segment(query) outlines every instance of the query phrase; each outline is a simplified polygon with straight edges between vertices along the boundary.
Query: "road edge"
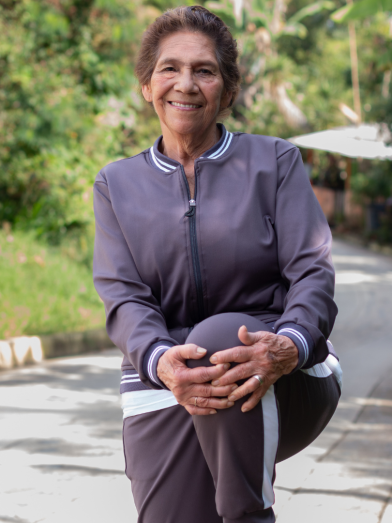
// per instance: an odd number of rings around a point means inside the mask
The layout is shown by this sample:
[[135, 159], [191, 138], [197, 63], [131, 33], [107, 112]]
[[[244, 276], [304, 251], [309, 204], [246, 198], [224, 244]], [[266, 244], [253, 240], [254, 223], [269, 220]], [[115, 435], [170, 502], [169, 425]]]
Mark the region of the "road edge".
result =
[[0, 370], [5, 370], [26, 365], [36, 364], [46, 359], [70, 356], [95, 352], [114, 347], [113, 343], [107, 335], [106, 329], [97, 329], [78, 332], [58, 333], [49, 335], [35, 336], [24, 336], [12, 338], [8, 340], [0, 340]]

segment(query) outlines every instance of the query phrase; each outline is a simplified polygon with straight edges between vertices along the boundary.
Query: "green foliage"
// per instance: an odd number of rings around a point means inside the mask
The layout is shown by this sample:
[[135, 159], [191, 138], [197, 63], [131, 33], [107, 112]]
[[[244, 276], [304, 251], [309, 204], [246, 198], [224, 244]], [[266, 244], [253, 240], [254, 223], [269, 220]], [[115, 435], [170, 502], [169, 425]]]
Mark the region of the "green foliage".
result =
[[0, 232], [0, 271], [1, 277], [0, 300], [0, 339], [26, 334], [31, 335], [65, 331], [75, 331], [104, 326], [105, 318], [103, 306], [94, 289], [90, 270], [78, 263], [72, 261], [62, 253], [59, 248], [48, 247], [45, 243], [35, 240], [32, 233], [12, 232], [8, 229]]
[[132, 151], [134, 130], [141, 104], [137, 92], [137, 86], [130, 63], [134, 60], [138, 42], [144, 26], [160, 13], [138, 1], [72, 0], [53, 1], [22, 0], [8, 4], [0, 3], [0, 118], [0, 221], [7, 221], [24, 228], [33, 228], [37, 234], [58, 243], [69, 233], [74, 234], [76, 228], [86, 232], [92, 222], [91, 199], [91, 186], [96, 172], [105, 164]]
[[343, 7], [332, 13], [331, 18], [338, 23], [347, 22], [353, 20], [363, 19], [375, 15], [379, 12], [388, 12], [392, 11], [392, 0], [360, 0]]
[[[0, 0], [0, 193], [0, 222], [10, 222], [14, 230], [31, 231], [44, 242], [61, 247], [61, 252], [73, 260], [91, 266], [93, 238], [92, 184], [97, 171], [111, 161], [134, 154], [150, 146], [161, 131], [153, 110], [142, 101], [133, 71], [133, 66], [143, 30], [164, 10], [178, 6], [195, 4], [190, 0]], [[229, 129], [287, 137], [307, 131], [347, 124], [339, 109], [340, 102], [352, 106], [350, 59], [347, 27], [330, 20], [330, 11], [345, 4], [345, 0], [281, 0], [256, 0], [209, 2], [200, 3], [211, 8], [229, 24], [239, 45], [242, 90], [227, 124]], [[392, 43], [386, 13], [380, 12], [361, 24], [357, 32], [360, 67], [361, 96], [367, 119], [392, 123], [392, 96], [381, 97], [385, 84], [385, 76], [392, 67]], [[372, 6], [379, 5], [384, 9], [389, 0], [371, 1]], [[369, 0], [358, 0], [354, 5], [357, 10]]]
[[392, 174], [391, 167], [389, 162], [372, 162], [371, 168], [367, 169], [366, 173], [359, 172], [352, 176], [351, 179], [350, 186], [353, 192], [353, 195], [356, 201], [361, 204], [366, 205], [371, 202], [374, 202], [381, 198], [387, 199], [392, 196]]

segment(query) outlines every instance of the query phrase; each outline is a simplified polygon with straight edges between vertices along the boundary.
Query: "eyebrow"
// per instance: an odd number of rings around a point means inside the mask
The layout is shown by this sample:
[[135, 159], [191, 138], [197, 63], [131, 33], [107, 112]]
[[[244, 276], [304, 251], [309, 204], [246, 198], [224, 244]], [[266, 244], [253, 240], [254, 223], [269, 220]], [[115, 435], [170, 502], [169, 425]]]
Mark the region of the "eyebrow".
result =
[[[202, 65], [214, 68], [218, 68], [219, 67], [217, 63], [210, 61], [200, 60], [191, 65]], [[158, 63], [160, 66], [169, 63], [179, 63], [177, 62], [183, 63], [180, 59], [176, 58], [166, 58], [162, 60], [163, 61], [158, 60]]]

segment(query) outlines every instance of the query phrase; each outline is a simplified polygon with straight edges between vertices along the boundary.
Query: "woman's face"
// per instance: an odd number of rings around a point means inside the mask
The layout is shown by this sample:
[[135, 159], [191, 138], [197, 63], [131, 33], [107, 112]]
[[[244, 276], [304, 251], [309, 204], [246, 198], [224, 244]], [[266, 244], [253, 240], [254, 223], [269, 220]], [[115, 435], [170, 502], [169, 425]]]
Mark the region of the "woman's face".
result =
[[220, 109], [227, 107], [231, 98], [231, 93], [226, 93], [216, 57], [214, 43], [202, 33], [178, 32], [167, 37], [160, 42], [159, 56], [149, 84], [142, 87], [143, 95], [147, 101], [152, 102], [160, 120], [162, 126], [175, 133], [184, 134], [199, 134], [205, 131], [215, 122]]

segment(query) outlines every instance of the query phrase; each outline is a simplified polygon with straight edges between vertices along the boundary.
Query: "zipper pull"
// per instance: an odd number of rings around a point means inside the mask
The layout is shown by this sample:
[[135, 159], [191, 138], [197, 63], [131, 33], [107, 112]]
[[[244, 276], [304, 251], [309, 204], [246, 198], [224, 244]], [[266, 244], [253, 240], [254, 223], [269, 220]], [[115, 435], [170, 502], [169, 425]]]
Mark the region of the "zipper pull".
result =
[[185, 214], [184, 216], [189, 217], [195, 216], [194, 215], [196, 211], [196, 200], [192, 199], [190, 200], [189, 201], [189, 209]]

